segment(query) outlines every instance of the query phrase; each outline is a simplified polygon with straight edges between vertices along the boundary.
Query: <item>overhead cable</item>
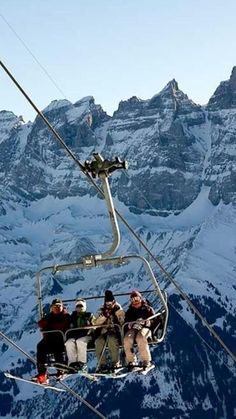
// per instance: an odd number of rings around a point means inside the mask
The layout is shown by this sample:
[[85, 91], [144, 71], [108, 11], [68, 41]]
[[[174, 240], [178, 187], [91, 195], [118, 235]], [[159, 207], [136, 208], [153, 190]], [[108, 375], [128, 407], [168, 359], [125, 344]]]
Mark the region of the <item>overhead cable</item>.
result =
[[98, 416], [102, 418], [103, 419], [107, 419], [106, 417], [95, 408], [88, 402], [84, 399], [76, 392], [62, 381], [60, 381], [60, 384], [69, 392], [75, 397], [81, 401], [84, 404]]
[[36, 364], [36, 360], [29, 354], [25, 351], [12, 340], [8, 337], [2, 332], [0, 330], [0, 337], [1, 337], [5, 340], [11, 345], [16, 348], [16, 349], [27, 357], [32, 363]]
[[3, 16], [1, 12], [0, 15], [1, 17], [7, 25], [14, 34], [25, 48], [28, 51], [35, 61], [40, 67], [50, 80], [54, 85], [58, 91], [62, 94], [65, 99], [67, 99], [65, 94], [57, 84], [50, 74], [48, 72], [42, 65], [37, 58], [32, 52], [26, 44], [15, 30], [10, 24], [4, 16]]

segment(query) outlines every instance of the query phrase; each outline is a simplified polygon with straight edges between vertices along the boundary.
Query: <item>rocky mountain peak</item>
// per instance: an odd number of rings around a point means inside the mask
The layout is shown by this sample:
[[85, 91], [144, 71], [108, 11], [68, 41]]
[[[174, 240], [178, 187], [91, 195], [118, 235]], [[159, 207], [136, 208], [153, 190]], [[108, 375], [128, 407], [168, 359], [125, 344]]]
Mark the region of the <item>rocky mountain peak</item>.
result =
[[10, 125], [14, 125], [17, 121], [22, 122], [24, 122], [22, 116], [17, 116], [11, 111], [4, 110], [0, 111], [0, 120], [1, 128], [4, 124], [5, 126]]
[[152, 98], [145, 101], [135, 96], [133, 96], [127, 100], [123, 101], [122, 100], [119, 104], [118, 110], [114, 113], [114, 116], [120, 116], [121, 113], [132, 112], [132, 113], [137, 112], [144, 108], [157, 108], [162, 107], [162, 100], [166, 98], [174, 98], [175, 95], [178, 90], [179, 92], [178, 84], [175, 79], [173, 79], [157, 94], [152, 97]]
[[176, 94], [178, 91], [180, 92], [178, 85], [178, 84], [174, 78], [173, 80], [169, 81], [165, 87], [158, 93], [151, 98], [149, 102], [152, 108], [154, 104], [155, 106], [159, 107], [160, 106], [162, 101], [166, 99], [174, 99]]
[[226, 81], [221, 82], [220, 84], [209, 101], [207, 107], [208, 110], [217, 111], [215, 110], [228, 109], [235, 108], [236, 106], [236, 66], [234, 66], [231, 73], [230, 79]]
[[236, 92], [236, 66], [234, 66], [232, 70], [230, 79], [229, 81], [231, 92]]
[[140, 110], [142, 107], [144, 101], [139, 98], [135, 96], [133, 96], [127, 100], [121, 101], [120, 102], [118, 108], [118, 110], [114, 112], [114, 117], [119, 116], [119, 118], [122, 114], [131, 112], [133, 113]]
[[85, 97], [84, 97], [76, 102], [75, 103], [74, 105], [75, 107], [86, 106], [89, 108], [90, 105], [94, 105], [95, 101], [94, 97], [92, 96], [87, 96]]
[[71, 102], [65, 99], [61, 100], [53, 100], [43, 111], [43, 113], [48, 113], [53, 111], [57, 111], [62, 109], [64, 110], [69, 107], [71, 106]]
[[12, 130], [13, 130], [20, 126], [24, 121], [22, 116], [16, 116], [13, 112], [5, 110], [1, 111], [0, 112], [0, 143], [6, 139], [10, 134], [11, 136]]
[[179, 90], [178, 84], [176, 80], [174, 79], [169, 82], [167, 84], [163, 90], [162, 91], [162, 92], [166, 91], [170, 91], [170, 92], [174, 93]]
[[9, 120], [13, 118], [16, 118], [16, 115], [11, 111], [4, 110], [0, 111], [0, 121], [1, 123], [6, 120]]
[[[173, 120], [182, 115], [186, 119], [188, 114], [191, 120], [192, 121], [188, 120], [190, 125], [194, 125], [199, 123], [204, 120], [204, 119], [201, 107], [193, 102], [182, 90], [180, 90], [177, 82], [174, 78], [173, 80], [169, 81], [165, 87], [157, 94], [147, 101], [147, 105], [148, 109], [151, 109], [156, 112], [156, 110], [162, 114], [166, 114], [167, 109], [170, 115]], [[196, 115], [193, 118], [193, 113]]]

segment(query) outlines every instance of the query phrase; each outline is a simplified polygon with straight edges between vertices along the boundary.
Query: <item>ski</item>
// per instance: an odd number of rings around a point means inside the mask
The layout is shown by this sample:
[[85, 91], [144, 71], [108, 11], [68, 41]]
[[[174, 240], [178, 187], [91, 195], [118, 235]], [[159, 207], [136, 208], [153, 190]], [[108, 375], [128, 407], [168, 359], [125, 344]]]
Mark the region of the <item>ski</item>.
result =
[[74, 377], [72, 378], [78, 377], [78, 375], [86, 378], [91, 381], [97, 381], [97, 378], [92, 374], [88, 373], [84, 371], [79, 371], [75, 373], [68, 373], [63, 376], [65, 377], [63, 377], [59, 380], [58, 381], [58, 382], [63, 381], [69, 378]]
[[139, 366], [135, 366], [133, 369], [129, 370], [127, 368], [127, 372], [130, 373], [136, 373], [137, 371], [137, 373], [142, 371], [143, 369], [143, 367]]
[[68, 375], [64, 377], [67, 378], [75, 375], [79, 375], [89, 379], [92, 381], [97, 381], [98, 377], [113, 378], [121, 378], [127, 375], [125, 374], [127, 373], [119, 374], [119, 372], [124, 369], [122, 368], [124, 367], [119, 368], [114, 372], [106, 371], [108, 372], [101, 373], [94, 371], [96, 372], [88, 372], [85, 370], [78, 370], [74, 368], [64, 364], [58, 363], [53, 363], [52, 366], [53, 367], [57, 369], [66, 372]]
[[127, 372], [121, 372], [125, 369], [122, 367], [117, 369], [113, 372], [114, 371], [100, 372], [91, 372], [92, 375], [96, 377], [100, 377], [109, 378], [117, 379], [125, 377], [127, 374]]
[[128, 368], [126, 367], [121, 368], [117, 374], [115, 373], [95, 373], [96, 376], [103, 376], [109, 378], [122, 378], [130, 374], [135, 374], [135, 373], [143, 375], [147, 375], [155, 366], [153, 363], [150, 367], [144, 369], [142, 366], [134, 366], [134, 368], [130, 370], [126, 369]]
[[124, 367], [122, 371], [123, 371], [123, 373], [127, 375], [129, 374], [141, 372], [143, 369], [143, 367], [137, 365], [135, 366], [131, 369], [129, 369], [126, 367]]
[[72, 376], [82, 376], [92, 381], [96, 381], [97, 380], [96, 377], [85, 370], [78, 370], [74, 368], [64, 364], [58, 363], [53, 363], [52, 366], [57, 369], [66, 373], [66, 376], [62, 378], [62, 380], [61, 381]]
[[130, 370], [129, 371], [126, 367], [125, 369], [127, 372], [127, 374], [137, 373], [142, 375], [146, 375], [147, 374], [154, 368], [155, 368], [155, 365], [153, 364], [152, 363], [149, 367], [145, 368], [142, 366], [138, 365], [134, 366], [134, 368]]
[[135, 366], [132, 370], [128, 371], [127, 367], [121, 367], [112, 372], [108, 370], [107, 372], [98, 372], [90, 373], [97, 377], [100, 377], [117, 379], [126, 377], [128, 374], [142, 371], [143, 369], [143, 368], [139, 366]]
[[62, 371], [66, 373], [72, 374], [76, 374], [78, 371], [74, 368], [62, 363], [53, 363], [49, 366], [52, 367], [58, 370]]
[[45, 389], [50, 389], [59, 392], [65, 392], [65, 390], [61, 389], [49, 384], [42, 384], [26, 379], [25, 379], [21, 377], [15, 376], [9, 373], [5, 372], [4, 374], [6, 378], [8, 378], [24, 382], [34, 385], [36, 385], [44, 388]]
[[155, 366], [153, 363], [151, 366], [144, 369], [143, 367], [141, 370], [141, 371], [138, 372], [143, 375], [147, 375], [151, 370], [155, 368]]

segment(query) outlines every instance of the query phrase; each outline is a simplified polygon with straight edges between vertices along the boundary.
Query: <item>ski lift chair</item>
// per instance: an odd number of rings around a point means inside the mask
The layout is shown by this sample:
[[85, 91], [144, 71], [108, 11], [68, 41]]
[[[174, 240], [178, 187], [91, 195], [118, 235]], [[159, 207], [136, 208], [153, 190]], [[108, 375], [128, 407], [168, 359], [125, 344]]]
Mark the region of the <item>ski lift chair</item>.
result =
[[[154, 288], [153, 291], [159, 299], [162, 306], [162, 309], [155, 314], [154, 319], [157, 319], [152, 323], [155, 325], [152, 331], [152, 339], [150, 343], [160, 343], [164, 338], [166, 331], [168, 316], [168, 308], [165, 294], [160, 289], [149, 262], [143, 257], [138, 255], [118, 256], [114, 257], [113, 255], [119, 247], [120, 241], [120, 233], [119, 229], [108, 180], [108, 176], [117, 169], [126, 169], [127, 165], [126, 162], [122, 162], [116, 157], [114, 161], [104, 160], [100, 154], [94, 154], [95, 160], [92, 162], [85, 161], [85, 167], [87, 172], [92, 174], [94, 178], [98, 176], [101, 180], [104, 197], [106, 202], [113, 235], [113, 240], [109, 249], [105, 252], [99, 255], [89, 255], [82, 258], [79, 262], [60, 265], [49, 266], [42, 269], [36, 274], [36, 283], [38, 300], [39, 316], [41, 319], [43, 315], [43, 305], [42, 296], [41, 277], [43, 273], [49, 270], [54, 273], [70, 269], [85, 269], [96, 268], [100, 266], [111, 265], [121, 265], [129, 262], [132, 260], [138, 260], [143, 263], [149, 278]], [[121, 328], [121, 343], [123, 343], [124, 327]], [[94, 350], [94, 347], [93, 347], [88, 350]]]

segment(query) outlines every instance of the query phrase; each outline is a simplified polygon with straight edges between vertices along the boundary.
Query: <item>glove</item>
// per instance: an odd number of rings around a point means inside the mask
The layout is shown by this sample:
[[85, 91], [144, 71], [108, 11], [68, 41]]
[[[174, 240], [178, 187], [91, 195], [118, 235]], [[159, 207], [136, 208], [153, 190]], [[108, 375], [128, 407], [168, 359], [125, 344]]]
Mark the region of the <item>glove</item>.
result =
[[137, 322], [138, 323], [135, 323], [132, 325], [132, 329], [138, 330], [138, 331], [142, 329], [143, 325], [139, 322]]
[[140, 325], [144, 326], [146, 324], [145, 320], [141, 319], [143, 318], [138, 318], [140, 319], [137, 319], [137, 321]]
[[136, 330], [141, 330], [143, 327], [145, 323], [143, 319], [141, 318], [140, 318], [136, 320], [134, 324], [133, 322], [132, 328]]

